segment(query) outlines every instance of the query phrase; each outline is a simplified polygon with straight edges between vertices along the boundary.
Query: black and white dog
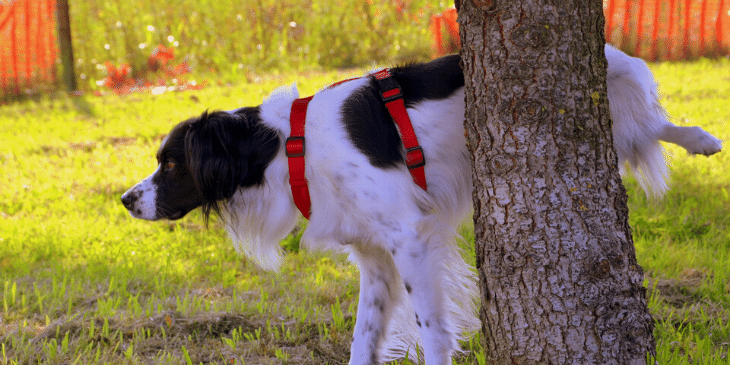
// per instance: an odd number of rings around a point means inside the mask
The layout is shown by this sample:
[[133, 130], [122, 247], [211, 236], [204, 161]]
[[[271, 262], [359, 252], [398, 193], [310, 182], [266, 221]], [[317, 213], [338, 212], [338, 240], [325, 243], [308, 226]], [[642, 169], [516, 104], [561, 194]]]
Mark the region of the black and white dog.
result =
[[[345, 250], [360, 269], [360, 294], [350, 364], [372, 364], [417, 353], [417, 343], [427, 365], [450, 364], [452, 352], [460, 350], [457, 340], [480, 326], [476, 313], [476, 279], [471, 266], [464, 261], [455, 242], [456, 230], [472, 210], [470, 163], [464, 135], [464, 79], [458, 54], [425, 63], [390, 69], [403, 91], [405, 103], [426, 159], [427, 192], [415, 184], [404, 163], [404, 152], [398, 133], [382, 101], [372, 77], [359, 78], [321, 91], [312, 98], [306, 117], [306, 173], [311, 199], [311, 217], [301, 240], [305, 248]], [[212, 211], [220, 214], [237, 249], [268, 269], [276, 269], [280, 262], [280, 241], [294, 229], [299, 214], [293, 200], [284, 143], [290, 132], [290, 109], [299, 92], [292, 86], [277, 90], [260, 105], [227, 112], [207, 112], [176, 125], [157, 151], [158, 169], [123, 195], [121, 200], [133, 217], [150, 220], [179, 219], [201, 205], [206, 219]], [[721, 142], [698, 127], [678, 127], [669, 122], [659, 103], [652, 74], [643, 61], [628, 56], [609, 46], [605, 49], [608, 60], [608, 90], [615, 145], [621, 164], [628, 162], [646, 187], [657, 194], [665, 191], [667, 170], [659, 140], [678, 144], [694, 154], [710, 155], [721, 150]]]

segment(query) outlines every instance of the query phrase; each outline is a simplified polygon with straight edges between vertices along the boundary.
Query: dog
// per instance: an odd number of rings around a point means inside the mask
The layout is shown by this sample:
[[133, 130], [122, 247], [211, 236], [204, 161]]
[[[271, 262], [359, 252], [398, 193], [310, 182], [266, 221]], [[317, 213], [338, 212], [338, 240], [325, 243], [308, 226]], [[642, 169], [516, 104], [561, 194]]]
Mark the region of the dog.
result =
[[[430, 62], [389, 69], [402, 90], [404, 103], [425, 156], [426, 191], [415, 184], [406, 167], [402, 142], [371, 76], [351, 80], [315, 93], [306, 113], [306, 177], [311, 198], [311, 218], [301, 239], [304, 248], [346, 251], [360, 270], [360, 295], [349, 364], [374, 364], [397, 358], [422, 356], [426, 364], [450, 364], [452, 354], [460, 349], [458, 341], [478, 329], [476, 276], [458, 248], [456, 230], [472, 210], [472, 171], [464, 134], [464, 78], [459, 55], [450, 55]], [[211, 214], [219, 214], [236, 248], [267, 269], [276, 269], [280, 262], [280, 241], [294, 229], [299, 215], [288, 180], [289, 172], [284, 142], [291, 131], [289, 122], [292, 105], [299, 94], [294, 86], [276, 89], [260, 106], [205, 113], [177, 124], [159, 147], [157, 169], [120, 198], [133, 217], [149, 220], [178, 219], [200, 206], [206, 221]], [[609, 103], [615, 146], [621, 167], [626, 161], [648, 192], [661, 195], [667, 188], [667, 169], [659, 140], [677, 144], [694, 154], [710, 155], [721, 150], [721, 141], [698, 127], [678, 127], [669, 122], [659, 102], [655, 81], [645, 63], [607, 45]]]

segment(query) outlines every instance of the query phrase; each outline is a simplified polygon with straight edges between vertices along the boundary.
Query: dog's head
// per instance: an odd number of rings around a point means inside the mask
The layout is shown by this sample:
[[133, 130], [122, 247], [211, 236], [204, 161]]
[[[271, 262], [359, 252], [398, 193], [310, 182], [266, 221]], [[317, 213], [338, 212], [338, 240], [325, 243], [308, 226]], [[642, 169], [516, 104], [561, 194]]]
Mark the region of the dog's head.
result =
[[279, 136], [274, 130], [262, 124], [258, 107], [240, 109], [233, 112], [205, 112], [199, 117], [189, 119], [174, 127], [157, 152], [158, 167], [152, 174], [123, 194], [121, 200], [133, 217], [147, 220], [180, 219], [197, 207], [202, 207], [206, 222], [211, 212], [221, 213], [223, 202], [230, 200], [238, 189], [262, 184], [264, 180], [264, 170], [277, 152], [280, 144]]

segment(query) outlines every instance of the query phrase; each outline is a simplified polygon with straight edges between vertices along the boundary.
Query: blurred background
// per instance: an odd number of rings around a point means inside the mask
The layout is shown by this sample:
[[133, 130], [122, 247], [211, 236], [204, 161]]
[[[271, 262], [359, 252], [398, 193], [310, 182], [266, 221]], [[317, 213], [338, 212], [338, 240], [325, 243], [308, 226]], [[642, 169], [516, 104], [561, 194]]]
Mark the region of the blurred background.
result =
[[[198, 79], [225, 81], [255, 78], [257, 73], [364, 67], [374, 63], [420, 61], [439, 55], [458, 51], [458, 27], [452, 1], [433, 0], [344, 0], [335, 2], [322, 0], [267, 0], [245, 1], [219, 0], [144, 1], [140, 0], [5, 0], [0, 3], [0, 96], [16, 96], [59, 87], [62, 73], [63, 38], [71, 37], [74, 90], [99, 92], [110, 89], [123, 92], [141, 88], [167, 87], [202, 88], [204, 84], [188, 82], [192, 73]], [[650, 61], [691, 59], [726, 56], [730, 53], [730, 0], [604, 0], [607, 41], [628, 53]], [[70, 20], [70, 34], [66, 34], [58, 23], [67, 6]]]

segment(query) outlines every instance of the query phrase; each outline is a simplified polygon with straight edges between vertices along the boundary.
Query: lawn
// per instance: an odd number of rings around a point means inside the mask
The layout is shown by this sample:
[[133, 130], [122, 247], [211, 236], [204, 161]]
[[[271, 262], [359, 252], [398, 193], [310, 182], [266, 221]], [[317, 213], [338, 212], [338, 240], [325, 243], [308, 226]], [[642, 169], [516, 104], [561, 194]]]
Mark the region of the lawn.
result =
[[[203, 90], [167, 93], [69, 97], [62, 95], [44, 96], [0, 107], [0, 249], [0, 364], [66, 363], [154, 364], [346, 364], [358, 294], [358, 272], [343, 256], [298, 251], [295, 235], [282, 242], [289, 252], [279, 273], [265, 272], [236, 253], [217, 222], [206, 228], [198, 211], [177, 222], [148, 222], [132, 219], [118, 201], [121, 194], [155, 168], [154, 154], [161, 140], [174, 124], [206, 109], [228, 109], [257, 104], [276, 87], [298, 81], [302, 95], [307, 95], [332, 82], [363, 73], [359, 70], [344, 72], [320, 72], [253, 75], [231, 85], [212, 83]], [[659, 363], [730, 363], [730, 175], [726, 170], [730, 160], [727, 150], [711, 157], [694, 157], [673, 146], [666, 146], [671, 158], [672, 188], [663, 199], [647, 198], [633, 179], [627, 179], [630, 216], [639, 262], [644, 268], [650, 293], [650, 308], [656, 321]], [[678, 125], [699, 125], [722, 140], [730, 140], [730, 108], [730, 60], [652, 64], [667, 110]], [[463, 346], [471, 352], [456, 359], [457, 364], [484, 363], [478, 337]]]

